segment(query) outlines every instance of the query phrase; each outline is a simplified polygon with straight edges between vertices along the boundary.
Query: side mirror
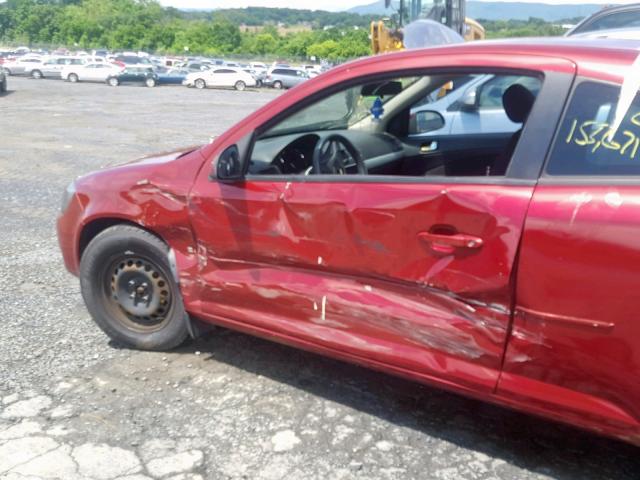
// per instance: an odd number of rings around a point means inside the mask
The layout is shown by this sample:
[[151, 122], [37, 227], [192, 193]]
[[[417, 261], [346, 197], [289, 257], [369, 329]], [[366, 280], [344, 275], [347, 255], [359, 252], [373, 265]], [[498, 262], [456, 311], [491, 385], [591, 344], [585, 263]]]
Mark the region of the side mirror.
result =
[[251, 147], [253, 143], [253, 132], [244, 137], [235, 144], [224, 149], [215, 162], [215, 168], [209, 175], [209, 180], [233, 181], [242, 179], [246, 172], [246, 167]]
[[217, 160], [216, 165], [216, 177], [220, 180], [236, 180], [242, 178], [242, 168], [239, 151], [237, 145], [232, 145], [223, 151]]
[[473, 111], [477, 110], [477, 89], [473, 88], [465, 92], [465, 93], [460, 101], [461, 109], [465, 111]]
[[410, 118], [409, 131], [410, 134], [422, 134], [432, 132], [440, 129], [445, 126], [445, 119], [440, 113], [435, 111], [426, 110], [412, 114]]

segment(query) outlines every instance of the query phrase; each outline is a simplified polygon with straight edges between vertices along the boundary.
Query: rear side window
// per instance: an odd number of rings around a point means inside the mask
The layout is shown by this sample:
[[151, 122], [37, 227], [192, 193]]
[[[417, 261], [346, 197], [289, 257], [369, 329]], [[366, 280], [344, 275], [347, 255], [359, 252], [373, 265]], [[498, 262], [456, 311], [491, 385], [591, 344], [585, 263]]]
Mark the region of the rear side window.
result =
[[609, 136], [614, 119], [621, 86], [591, 82], [583, 82], [576, 88], [555, 142], [546, 171], [551, 175], [606, 176], [619, 176], [640, 175], [640, 96], [637, 95], [612, 139]]

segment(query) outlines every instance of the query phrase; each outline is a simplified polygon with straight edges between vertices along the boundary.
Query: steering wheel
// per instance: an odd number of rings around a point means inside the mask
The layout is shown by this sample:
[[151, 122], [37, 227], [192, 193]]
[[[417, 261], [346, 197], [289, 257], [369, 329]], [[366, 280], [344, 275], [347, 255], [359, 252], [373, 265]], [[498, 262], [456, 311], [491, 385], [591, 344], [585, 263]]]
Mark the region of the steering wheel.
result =
[[319, 140], [314, 150], [312, 161], [313, 167], [305, 172], [316, 174], [346, 174], [346, 169], [349, 164], [355, 163], [358, 174], [367, 175], [367, 169], [361, 154], [350, 141], [343, 136], [338, 134], [332, 134]]

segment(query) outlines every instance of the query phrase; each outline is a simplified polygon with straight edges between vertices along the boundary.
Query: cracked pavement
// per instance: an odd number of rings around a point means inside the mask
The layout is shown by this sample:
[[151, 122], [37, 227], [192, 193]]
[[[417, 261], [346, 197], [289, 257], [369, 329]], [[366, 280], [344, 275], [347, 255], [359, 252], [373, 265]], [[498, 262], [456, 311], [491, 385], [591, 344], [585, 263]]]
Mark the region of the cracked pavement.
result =
[[77, 280], [64, 270], [55, 237], [55, 221], [62, 191], [71, 178], [105, 165], [180, 146], [205, 142], [279, 93], [273, 92], [194, 91], [179, 87], [143, 88], [80, 84], [9, 77], [10, 93], [0, 98], [0, 290], [0, 480], [51, 479], [121, 480], [164, 479], [480, 479], [640, 479], [640, 456], [636, 447], [399, 379], [220, 328], [176, 351], [156, 353], [128, 350], [110, 342], [91, 321], [82, 303]]

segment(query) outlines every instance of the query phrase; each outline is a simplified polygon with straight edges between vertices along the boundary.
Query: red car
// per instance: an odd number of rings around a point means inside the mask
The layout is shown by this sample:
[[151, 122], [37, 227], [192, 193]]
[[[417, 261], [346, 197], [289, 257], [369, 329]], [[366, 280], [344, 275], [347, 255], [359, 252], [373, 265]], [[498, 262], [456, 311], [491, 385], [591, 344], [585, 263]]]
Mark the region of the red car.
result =
[[[68, 187], [58, 222], [58, 237], [68, 270], [79, 276], [84, 300], [96, 323], [115, 340], [142, 349], [168, 349], [184, 342], [198, 321], [225, 326], [596, 431], [640, 444], [640, 102], [636, 95], [638, 43], [557, 39], [466, 44], [379, 56], [346, 64], [290, 90], [202, 148], [161, 155], [83, 176]], [[428, 107], [449, 95], [460, 95], [448, 108], [474, 113], [464, 116], [468, 125], [447, 125], [442, 112]], [[410, 113], [417, 105], [423, 118], [417, 123]], [[479, 76], [490, 76], [493, 81], [469, 82]]]

